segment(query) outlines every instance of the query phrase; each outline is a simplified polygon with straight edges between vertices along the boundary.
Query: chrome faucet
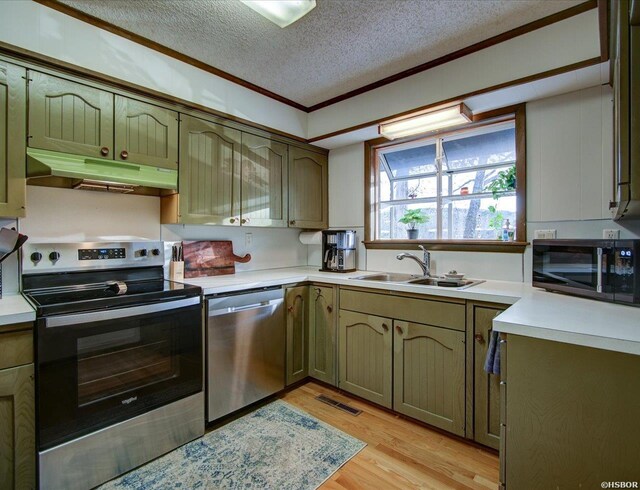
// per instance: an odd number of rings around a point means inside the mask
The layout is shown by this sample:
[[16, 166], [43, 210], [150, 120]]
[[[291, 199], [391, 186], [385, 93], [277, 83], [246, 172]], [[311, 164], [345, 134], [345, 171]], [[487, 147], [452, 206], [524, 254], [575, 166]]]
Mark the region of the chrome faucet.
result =
[[407, 253], [401, 253], [396, 256], [397, 260], [402, 260], [405, 258], [409, 258], [413, 260], [418, 263], [422, 270], [423, 276], [427, 277], [431, 277], [431, 271], [430, 273], [431, 265], [431, 260], [430, 253], [424, 246], [420, 245], [418, 246], [423, 252], [423, 261], [413, 254]]

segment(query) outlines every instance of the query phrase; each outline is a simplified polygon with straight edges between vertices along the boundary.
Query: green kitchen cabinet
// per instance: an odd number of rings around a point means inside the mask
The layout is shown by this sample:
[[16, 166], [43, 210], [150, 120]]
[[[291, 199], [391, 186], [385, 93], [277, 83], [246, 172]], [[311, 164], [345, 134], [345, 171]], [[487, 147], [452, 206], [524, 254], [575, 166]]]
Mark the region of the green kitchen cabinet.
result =
[[114, 158], [119, 161], [128, 161], [162, 168], [177, 169], [178, 165], [178, 113], [168, 109], [144, 102], [119, 95], [115, 95], [115, 147]]
[[483, 368], [492, 332], [492, 322], [494, 317], [504, 311], [504, 306], [469, 302], [468, 307], [468, 316], [469, 328], [473, 334], [473, 391], [474, 395], [473, 416], [473, 437], [476, 442], [498, 449], [500, 444], [500, 376], [486, 373]]
[[22, 68], [0, 60], [0, 217], [25, 217], [26, 190], [25, 169], [26, 133], [26, 71]]
[[341, 309], [339, 313], [339, 388], [388, 408], [392, 408], [392, 346], [393, 338], [391, 330], [392, 324], [391, 319]]
[[309, 360], [308, 341], [309, 290], [308, 286], [296, 286], [286, 288], [285, 293], [286, 319], [286, 386], [302, 380], [307, 377]]
[[162, 197], [162, 223], [201, 224], [235, 226], [240, 226], [240, 178], [241, 150], [241, 132], [212, 122], [189, 116], [181, 116], [180, 141], [179, 193]]
[[328, 160], [326, 155], [313, 152], [306, 149], [290, 146], [289, 153], [289, 226], [299, 228], [323, 229], [328, 227]]
[[501, 344], [501, 364], [504, 407], [501, 420], [500, 481], [508, 489], [588, 489], [604, 487], [603, 482], [637, 482], [640, 478], [640, 375], [640, 356], [631, 354], [504, 333], [505, 343]]
[[336, 361], [337, 331], [336, 312], [335, 308], [336, 302], [336, 288], [328, 286], [310, 285], [309, 291], [309, 376], [335, 386], [337, 383], [335, 365]]
[[77, 154], [97, 158], [113, 159], [113, 123], [114, 97], [112, 93], [88, 85], [30, 70], [28, 74], [29, 80], [29, 147]]
[[288, 211], [288, 187], [287, 183], [288, 167], [288, 145], [270, 139], [242, 132], [242, 150], [241, 189], [242, 200], [241, 211], [241, 224], [251, 226], [263, 226], [286, 227]]
[[465, 436], [465, 333], [460, 331], [404, 321], [394, 320], [394, 410], [458, 435]]

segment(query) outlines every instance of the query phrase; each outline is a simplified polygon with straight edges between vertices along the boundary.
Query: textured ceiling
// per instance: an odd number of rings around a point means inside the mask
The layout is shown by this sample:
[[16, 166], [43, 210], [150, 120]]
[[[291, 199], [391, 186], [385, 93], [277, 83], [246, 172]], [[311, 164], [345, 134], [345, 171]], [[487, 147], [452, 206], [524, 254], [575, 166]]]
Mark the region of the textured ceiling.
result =
[[302, 19], [283, 29], [270, 22], [237, 0], [60, 0], [65, 4], [164, 45], [306, 106], [310, 106], [361, 87], [535, 20], [579, 4], [583, 0], [317, 0], [317, 7]]

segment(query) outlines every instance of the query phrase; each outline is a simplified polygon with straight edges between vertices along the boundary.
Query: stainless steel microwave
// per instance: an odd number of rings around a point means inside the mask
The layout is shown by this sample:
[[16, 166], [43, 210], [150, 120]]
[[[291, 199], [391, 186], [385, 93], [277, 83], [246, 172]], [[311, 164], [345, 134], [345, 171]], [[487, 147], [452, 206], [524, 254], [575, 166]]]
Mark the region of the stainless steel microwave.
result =
[[640, 273], [638, 269], [640, 253], [640, 240], [603, 240], [558, 239], [554, 240], [533, 240], [533, 267], [532, 282], [534, 287], [539, 287], [551, 291], [559, 292], [606, 301], [636, 306], [640, 306]]

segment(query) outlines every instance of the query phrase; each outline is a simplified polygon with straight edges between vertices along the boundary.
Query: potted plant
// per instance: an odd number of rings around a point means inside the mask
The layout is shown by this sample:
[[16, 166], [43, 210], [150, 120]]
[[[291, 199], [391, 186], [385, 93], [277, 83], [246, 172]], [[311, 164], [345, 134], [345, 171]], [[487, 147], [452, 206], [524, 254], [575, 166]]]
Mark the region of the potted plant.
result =
[[429, 221], [429, 217], [423, 213], [422, 209], [408, 209], [405, 213], [401, 219], [399, 219], [399, 222], [407, 225], [407, 231], [408, 239], [417, 239], [419, 230], [415, 227], [419, 224], [427, 223]]

